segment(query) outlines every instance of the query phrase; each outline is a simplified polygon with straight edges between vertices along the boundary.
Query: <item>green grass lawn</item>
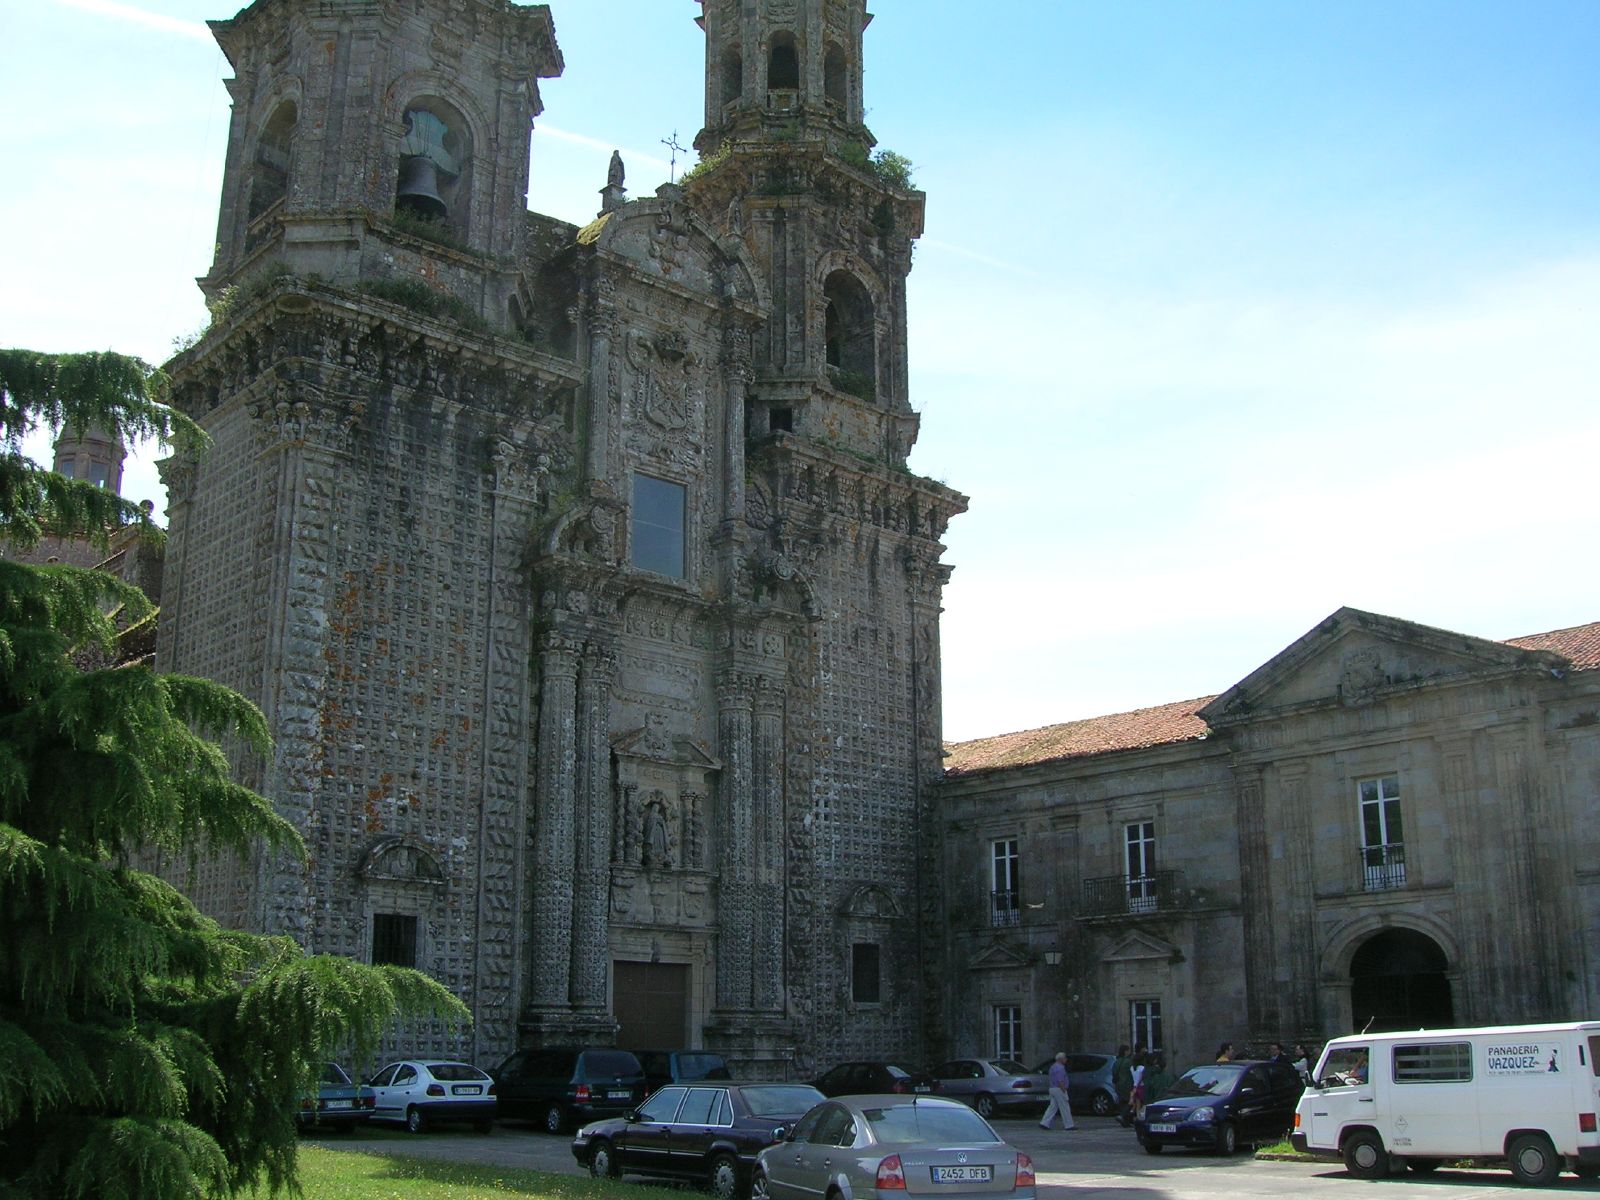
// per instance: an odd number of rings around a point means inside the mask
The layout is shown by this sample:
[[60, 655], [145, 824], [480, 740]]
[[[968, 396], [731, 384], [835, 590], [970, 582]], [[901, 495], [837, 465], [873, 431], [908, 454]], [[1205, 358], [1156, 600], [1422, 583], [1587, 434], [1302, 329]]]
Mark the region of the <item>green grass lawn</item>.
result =
[[[616, 1182], [487, 1165], [474, 1165], [407, 1157], [328, 1150], [311, 1144], [299, 1148], [300, 1179], [307, 1200], [502, 1200], [506, 1197], [537, 1197], [548, 1200], [615, 1200], [622, 1185]], [[684, 1200], [684, 1191], [626, 1184], [626, 1200]], [[265, 1200], [264, 1188], [258, 1195]]]

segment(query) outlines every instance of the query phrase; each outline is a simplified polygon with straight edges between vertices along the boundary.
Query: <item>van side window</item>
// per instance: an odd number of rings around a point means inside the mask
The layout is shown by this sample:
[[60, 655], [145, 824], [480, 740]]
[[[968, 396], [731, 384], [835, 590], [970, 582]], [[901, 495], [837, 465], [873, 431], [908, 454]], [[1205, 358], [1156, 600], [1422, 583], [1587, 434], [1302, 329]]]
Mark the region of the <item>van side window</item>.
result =
[[1473, 1077], [1471, 1047], [1470, 1043], [1452, 1043], [1398, 1044], [1393, 1047], [1393, 1077], [1396, 1084], [1463, 1082], [1471, 1081]]

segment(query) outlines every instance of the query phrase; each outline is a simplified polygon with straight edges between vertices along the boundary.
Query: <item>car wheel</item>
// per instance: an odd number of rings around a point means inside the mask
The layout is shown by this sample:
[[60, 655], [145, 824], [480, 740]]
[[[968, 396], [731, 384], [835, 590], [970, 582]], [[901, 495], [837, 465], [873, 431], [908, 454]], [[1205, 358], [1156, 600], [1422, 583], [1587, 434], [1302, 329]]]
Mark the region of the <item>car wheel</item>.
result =
[[1341, 1155], [1347, 1170], [1354, 1177], [1371, 1180], [1386, 1178], [1389, 1173], [1389, 1157], [1380, 1138], [1374, 1131], [1362, 1130], [1352, 1134], [1344, 1143], [1341, 1149]]
[[1091, 1102], [1091, 1110], [1094, 1115], [1104, 1117], [1111, 1115], [1115, 1106], [1114, 1100], [1104, 1092], [1096, 1092], [1093, 1096]]
[[769, 1200], [768, 1180], [763, 1170], [757, 1169], [753, 1175], [750, 1190], [750, 1200]]
[[714, 1156], [710, 1161], [707, 1173], [707, 1184], [709, 1192], [717, 1200], [736, 1200], [740, 1193], [738, 1162], [732, 1155], [721, 1153]]
[[596, 1178], [617, 1178], [620, 1174], [612, 1146], [609, 1141], [602, 1139], [596, 1141], [591, 1150], [589, 1165], [591, 1175]]
[[987, 1094], [979, 1094], [974, 1101], [974, 1107], [978, 1114], [986, 1120], [993, 1117], [996, 1107], [993, 1097]]
[[428, 1120], [425, 1114], [419, 1109], [413, 1106], [407, 1109], [405, 1124], [408, 1131], [414, 1134], [420, 1134], [426, 1132], [428, 1125]]
[[1544, 1134], [1522, 1134], [1512, 1139], [1507, 1148], [1507, 1158], [1512, 1173], [1519, 1183], [1530, 1186], [1545, 1186], [1555, 1181], [1560, 1172], [1562, 1163], [1549, 1139]]
[[1219, 1156], [1231, 1156], [1236, 1153], [1238, 1146], [1238, 1138], [1236, 1126], [1230, 1122], [1223, 1122], [1217, 1126], [1214, 1152]]
[[547, 1133], [559, 1135], [565, 1126], [565, 1114], [562, 1106], [557, 1103], [551, 1103], [544, 1109], [542, 1125]]
[[1154, 1155], [1160, 1154], [1164, 1148], [1162, 1144], [1152, 1141], [1146, 1140], [1142, 1140], [1140, 1144], [1143, 1149], [1147, 1154]]
[[1423, 1175], [1431, 1174], [1440, 1166], [1442, 1160], [1435, 1158], [1406, 1158], [1405, 1163], [1406, 1167], [1412, 1172]]

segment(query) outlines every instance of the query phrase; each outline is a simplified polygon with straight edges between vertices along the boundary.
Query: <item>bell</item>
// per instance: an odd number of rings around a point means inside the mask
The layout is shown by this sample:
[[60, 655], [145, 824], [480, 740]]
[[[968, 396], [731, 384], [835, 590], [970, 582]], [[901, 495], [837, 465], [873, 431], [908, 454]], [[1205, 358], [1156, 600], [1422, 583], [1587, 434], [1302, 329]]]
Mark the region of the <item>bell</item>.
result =
[[438, 193], [438, 166], [431, 158], [419, 155], [402, 160], [395, 207], [408, 210], [424, 218], [432, 220], [444, 219], [448, 208]]

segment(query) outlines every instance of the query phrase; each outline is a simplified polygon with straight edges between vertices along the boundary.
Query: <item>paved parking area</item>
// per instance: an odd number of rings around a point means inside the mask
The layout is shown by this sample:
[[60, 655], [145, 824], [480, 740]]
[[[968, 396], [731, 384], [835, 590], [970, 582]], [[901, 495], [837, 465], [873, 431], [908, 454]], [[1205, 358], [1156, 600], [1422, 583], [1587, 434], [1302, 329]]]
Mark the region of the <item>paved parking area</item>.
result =
[[[996, 1124], [1003, 1137], [1034, 1159], [1044, 1200], [1242, 1200], [1255, 1197], [1293, 1197], [1300, 1200], [1472, 1200], [1516, 1196], [1600, 1194], [1600, 1184], [1565, 1176], [1543, 1192], [1518, 1187], [1506, 1171], [1439, 1171], [1430, 1177], [1402, 1176], [1379, 1184], [1353, 1179], [1336, 1163], [1286, 1163], [1255, 1160], [1247, 1153], [1228, 1159], [1170, 1150], [1158, 1156], [1144, 1154], [1129, 1131], [1106, 1119], [1079, 1117], [1075, 1132], [1041, 1131], [1031, 1118], [1003, 1119]], [[580, 1171], [570, 1152], [570, 1137], [552, 1137], [521, 1123], [501, 1122], [492, 1136], [479, 1135], [468, 1129], [445, 1129], [418, 1136], [378, 1128], [352, 1136], [331, 1135], [317, 1140], [327, 1148], [371, 1151], [571, 1173]]]

